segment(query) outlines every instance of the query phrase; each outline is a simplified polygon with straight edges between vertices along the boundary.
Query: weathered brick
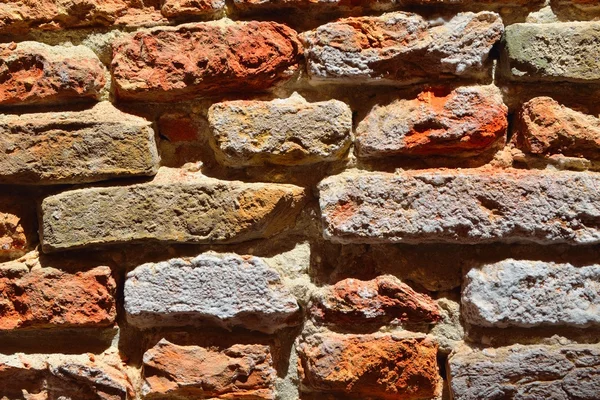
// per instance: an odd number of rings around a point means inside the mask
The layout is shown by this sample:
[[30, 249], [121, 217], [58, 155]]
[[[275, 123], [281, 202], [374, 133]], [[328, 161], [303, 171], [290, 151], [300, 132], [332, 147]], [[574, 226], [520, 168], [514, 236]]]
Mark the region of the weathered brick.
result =
[[54, 184], [91, 182], [120, 177], [153, 175], [157, 171], [159, 159], [155, 143], [154, 132], [150, 122], [138, 117], [121, 112], [108, 102], [102, 102], [87, 110], [78, 112], [62, 112], [23, 114], [0, 114], [0, 183], [21, 184]]
[[556, 13], [561, 21], [568, 20], [597, 20], [600, 15], [600, 2], [597, 0], [551, 0], [550, 2], [553, 12]]
[[397, 337], [393, 335], [346, 335], [332, 333], [311, 335], [298, 344], [299, 360], [299, 371], [303, 385], [311, 390], [336, 393], [344, 395], [348, 398], [365, 398], [365, 396], [383, 399], [429, 399], [441, 395], [442, 381], [438, 372], [437, 359], [437, 345], [428, 338]]
[[3, 0], [0, 4], [0, 33], [7, 34], [23, 33], [32, 29], [55, 30], [93, 26], [127, 25], [131, 26], [150, 25], [165, 21], [156, 7], [151, 5], [144, 7], [144, 3], [138, 0], [85, 0], [73, 1], [51, 0], [34, 1], [26, 0]]
[[234, 0], [234, 4], [236, 8], [243, 11], [268, 10], [279, 10], [287, 8], [333, 11], [353, 11], [358, 8], [370, 10], [388, 11], [399, 7], [420, 6], [457, 6], [457, 8], [468, 6], [496, 6], [500, 7], [513, 6], [527, 6], [543, 4], [544, 0], [453, 0], [450, 1], [446, 0]]
[[366, 0], [274, 0], [234, 0], [234, 4], [237, 9], [242, 11], [271, 10], [279, 10], [288, 8], [299, 9], [303, 10], [308, 9], [333, 11], [337, 11], [341, 10], [346, 11], [359, 8], [382, 10], [390, 10], [397, 6], [397, 0], [384, 0], [380, 1]]
[[173, 243], [229, 243], [269, 237], [293, 225], [305, 201], [304, 189], [296, 186], [283, 184], [246, 183], [236, 181], [223, 181], [179, 170], [163, 168], [152, 182], [120, 187], [102, 187], [67, 191], [44, 199], [41, 206], [42, 220], [40, 236], [44, 252], [106, 244], [116, 244], [158, 241]]
[[511, 326], [530, 327], [543, 325], [587, 327], [593, 325], [600, 325], [600, 315], [597, 310], [600, 306], [600, 297], [597, 290], [600, 285], [600, 265], [593, 265], [577, 267], [570, 264], [559, 264], [535, 261], [514, 260], [510, 259], [471, 270], [466, 275], [462, 298], [462, 314], [466, 321], [472, 324], [489, 327], [507, 327]]
[[503, 32], [503, 24], [498, 14], [491, 12], [461, 13], [442, 25], [432, 26], [423, 18], [416, 14], [397, 12], [375, 17], [365, 17], [347, 18], [323, 25], [314, 30], [303, 33], [300, 37], [305, 46], [305, 55], [309, 76], [314, 81], [329, 81], [342, 83], [391, 84], [409, 84], [430, 79], [455, 76], [479, 78], [489, 75], [486, 62], [493, 45], [499, 40]]
[[288, 79], [296, 69], [300, 54], [300, 43], [294, 30], [278, 23], [250, 21], [246, 22], [211, 22], [181, 25], [177, 27], [164, 27], [137, 32], [116, 43], [113, 50], [112, 72], [118, 96], [126, 100], [167, 101], [180, 100], [201, 95], [218, 95], [228, 92], [247, 92], [264, 90], [281, 81]]
[[600, 119], [596, 117], [582, 113], [564, 106], [549, 97], [537, 97], [524, 104], [519, 113], [515, 126], [514, 142], [518, 148], [524, 152], [536, 156], [545, 157], [560, 155], [585, 158], [591, 160], [600, 160]]
[[596, 56], [597, 50], [600, 45], [600, 22], [566, 22], [541, 24], [522, 23], [510, 25], [506, 30], [502, 58], [501, 71], [512, 80], [521, 81], [555, 81], [600, 83], [600, 61]]
[[133, 325], [143, 328], [158, 326], [206, 325], [211, 323], [228, 328], [239, 326], [249, 329], [271, 333], [279, 329], [300, 323], [299, 308], [296, 300], [282, 283], [276, 271], [268, 267], [261, 258], [231, 254], [206, 253], [191, 259], [172, 259], [164, 262], [143, 264], [128, 274], [125, 286], [125, 309], [128, 321]]
[[517, 345], [501, 348], [473, 349], [463, 345], [452, 353], [448, 362], [452, 398], [458, 400], [503, 399], [548, 399], [567, 400], [571, 399], [596, 400], [600, 391], [600, 347], [596, 345], [577, 345], [555, 346], [533, 345]]
[[316, 295], [312, 302], [311, 311], [312, 316], [323, 323], [352, 326], [370, 324], [384, 324], [396, 319], [403, 322], [416, 323], [435, 323], [441, 319], [441, 314], [435, 302], [428, 296], [417, 292], [393, 276], [389, 275], [384, 275], [369, 281], [363, 281], [355, 279], [345, 279], [328, 288]]
[[0, 355], [0, 384], [2, 399], [25, 399], [29, 400], [54, 399], [99, 400], [123, 400], [131, 398], [133, 394], [132, 386], [124, 371], [118, 358], [104, 355], [96, 356], [89, 354], [29, 354], [18, 353], [11, 355]]
[[225, 7], [225, 0], [164, 0], [161, 10], [163, 15], [170, 18], [174, 17], [191, 16], [197, 15], [202, 16], [212, 15], [223, 11]]
[[503, 7], [506, 6], [523, 6], [544, 4], [544, 0], [451, 0], [449, 3], [448, 0], [400, 0], [402, 4], [409, 5], [454, 5], [461, 6], [484, 5], [498, 5]]
[[145, 370], [142, 394], [148, 399], [171, 397], [226, 399], [275, 400], [275, 383], [276, 375], [269, 347], [265, 345], [236, 345], [220, 350], [191, 345], [185, 346], [173, 344], [164, 338], [143, 355]]
[[112, 325], [115, 321], [116, 315], [115, 293], [116, 285], [108, 266], [88, 267], [85, 271], [73, 272], [48, 266], [41, 267], [36, 256], [33, 253], [21, 259], [0, 264], [0, 330], [8, 330], [24, 328], [41, 328], [58, 327], [62, 328], [81, 327], [103, 327]]
[[592, 173], [481, 169], [470, 170], [410, 171], [397, 174], [351, 171], [327, 178], [320, 185], [320, 202], [325, 237], [336, 242], [347, 243], [387, 243], [391, 242], [420, 243], [450, 242], [455, 243], [521, 242], [587, 244], [600, 243], [600, 205], [597, 200], [599, 195], [600, 176]]
[[15, 195], [13, 196], [4, 195], [0, 197], [0, 260], [16, 258], [25, 254], [36, 243], [37, 237], [35, 204], [29, 199], [22, 196]]
[[374, 158], [398, 155], [421, 155], [464, 156], [482, 153], [495, 145], [504, 144], [508, 125], [507, 116], [508, 109], [504, 104], [499, 90], [494, 86], [474, 86], [455, 89], [449, 93], [430, 90], [420, 93], [416, 99], [408, 100], [398, 100], [386, 105], [376, 105], [358, 125], [356, 133], [357, 153], [359, 157]]
[[336, 100], [313, 103], [307, 103], [299, 94], [286, 99], [279, 99], [267, 102], [259, 101], [232, 101], [214, 104], [209, 110], [208, 117], [213, 137], [213, 146], [218, 158], [226, 165], [237, 167], [271, 164], [286, 165], [298, 165], [337, 160], [347, 151], [351, 143], [352, 113], [348, 105]]
[[184, 142], [192, 142], [200, 140], [200, 129], [192, 115], [182, 112], [168, 112], [160, 115], [158, 122], [158, 128], [159, 134], [171, 143]]
[[106, 83], [105, 75], [106, 70], [98, 58], [89, 48], [82, 46], [51, 46], [35, 42], [21, 42], [0, 44], [0, 105], [43, 104], [58, 104], [83, 98], [98, 99]]

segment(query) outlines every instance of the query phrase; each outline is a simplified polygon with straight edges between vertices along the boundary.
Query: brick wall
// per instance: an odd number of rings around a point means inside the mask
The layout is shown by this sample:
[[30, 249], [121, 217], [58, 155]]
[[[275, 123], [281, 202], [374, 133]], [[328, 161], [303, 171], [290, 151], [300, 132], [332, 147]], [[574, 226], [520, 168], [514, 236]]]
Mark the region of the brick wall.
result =
[[600, 1], [590, 0], [379, 0], [0, 0], [0, 400], [243, 399], [319, 400], [326, 399], [596, 400], [600, 399], [600, 46]]

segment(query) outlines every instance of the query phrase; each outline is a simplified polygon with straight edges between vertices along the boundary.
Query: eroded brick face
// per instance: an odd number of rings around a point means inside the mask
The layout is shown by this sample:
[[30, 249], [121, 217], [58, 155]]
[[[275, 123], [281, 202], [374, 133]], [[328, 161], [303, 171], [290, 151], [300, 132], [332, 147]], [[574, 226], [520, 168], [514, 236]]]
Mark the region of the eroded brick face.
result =
[[117, 178], [154, 175], [158, 167], [159, 157], [156, 148], [154, 131], [149, 122], [141, 118], [121, 112], [108, 102], [101, 102], [83, 111], [55, 112], [0, 115], [0, 183], [21, 185], [26, 184], [60, 184], [93, 182]]
[[[596, 397], [600, 386], [598, 375], [598, 364], [599, 350], [597, 345], [536, 346], [515, 345], [492, 351], [480, 351], [462, 345], [449, 360], [449, 367], [452, 378], [452, 389], [456, 399], [478, 399], [482, 397], [501, 396], [510, 398], [527, 397], [538, 397], [577, 398], [590, 400]], [[544, 381], [535, 378], [544, 376]], [[514, 385], [514, 377], [519, 378]]]
[[269, 268], [262, 259], [254, 257], [240, 257], [234, 254], [217, 255], [208, 253], [190, 260], [173, 259], [163, 263], [141, 265], [127, 275], [127, 281], [125, 285], [125, 308], [128, 320], [131, 324], [143, 328], [150, 328], [158, 326], [204, 326], [212, 324], [229, 328], [237, 326], [242, 326], [248, 329], [270, 333], [282, 328], [295, 325], [300, 322], [298, 305], [296, 300], [283, 285], [276, 271]]
[[225, 1], [221, 0], [165, 0], [161, 8], [162, 14], [166, 17], [174, 17], [193, 16], [197, 15], [202, 16], [211, 15], [220, 11], [222, 11], [225, 6]]
[[182, 346], [171, 343], [163, 339], [144, 354], [144, 365], [147, 370], [142, 391], [143, 395], [153, 398], [161, 395], [176, 396], [197, 396], [220, 399], [259, 399], [270, 400], [275, 399], [275, 392], [274, 387], [276, 374], [268, 345], [236, 345], [229, 348], [220, 350], [203, 348], [198, 346]]
[[11, 259], [17, 258], [23, 255], [29, 250], [33, 248], [36, 242], [36, 217], [32, 199], [22, 196], [9, 196], [5, 195], [0, 197], [0, 260]]
[[3, 396], [9, 399], [23, 397], [32, 399], [73, 398], [84, 400], [126, 400], [133, 392], [133, 386], [115, 354], [95, 356], [91, 354], [16, 354], [0, 356], [0, 382]]
[[400, 155], [413, 155], [468, 156], [484, 152], [496, 144], [503, 145], [508, 125], [507, 116], [507, 109], [496, 87], [462, 87], [446, 94], [440, 89], [420, 93], [415, 100], [400, 100], [373, 109], [357, 127], [357, 152], [359, 157], [372, 158], [379, 158]]
[[382, 82], [389, 84], [411, 84], [429, 79], [435, 79], [442, 75], [468, 76], [473, 77], [486, 75], [485, 63], [492, 48], [502, 35], [504, 27], [499, 16], [493, 12], [468, 13], [459, 14], [446, 23], [438, 26], [431, 26], [421, 15], [404, 13], [391, 13], [376, 17], [360, 17], [344, 19], [324, 25], [300, 35], [304, 44], [307, 67], [310, 78], [317, 82], [326, 82], [374, 84]]
[[600, 324], [600, 0], [0, 0], [0, 400], [443, 400], [598, 400], [600, 396], [600, 354], [597, 343]]
[[594, 50], [597, 46], [600, 22], [567, 22], [550, 24], [515, 24], [507, 28], [505, 40], [502, 70], [508, 78], [517, 81], [540, 82], [582, 82], [597, 83], [600, 78]]
[[600, 119], [594, 116], [583, 113], [561, 105], [550, 97], [537, 97], [522, 105], [517, 123], [515, 141], [520, 150], [538, 156], [564, 155], [596, 160], [600, 159]]
[[16, 43], [0, 44], [0, 73], [2, 77], [0, 81], [0, 105], [54, 104], [85, 99], [98, 99], [106, 83], [105, 74], [106, 70], [97, 57], [91, 50], [83, 46], [72, 47], [56, 46], [50, 46], [34, 42], [26, 42]]
[[276, 83], [289, 79], [296, 69], [300, 54], [300, 45], [295, 31], [284, 25], [276, 23], [251, 21], [227, 24], [205, 23], [186, 25], [175, 28], [159, 28], [134, 34], [118, 43], [113, 49], [112, 73], [119, 97], [126, 100], [144, 100], [165, 101], [182, 100], [195, 96], [209, 96], [229, 92], [250, 92], [268, 89]]
[[594, 326], [600, 324], [600, 317], [596, 312], [600, 299], [597, 295], [596, 288], [600, 281], [600, 266], [595, 264], [576, 267], [570, 264], [560, 264], [537, 261], [508, 260], [483, 266], [480, 270], [470, 270], [465, 279], [462, 302], [464, 318], [471, 324], [492, 327], [502, 327], [517, 326], [521, 327], [544, 326]]
[[44, 30], [53, 31], [65, 29], [95, 27], [110, 27], [114, 26], [127, 27], [154, 26], [153, 25], [169, 23], [168, 19], [182, 17], [189, 15], [212, 16], [224, 8], [224, 1], [170, 0], [163, 1], [157, 0], [142, 1], [138, 0], [87, 0], [71, 1], [49, 0], [34, 1], [26, 0], [8, 0], [0, 3], [0, 33], [5, 34], [25, 33], [34, 30]]
[[392, 336], [359, 336], [332, 334], [311, 336], [301, 343], [299, 349], [299, 367], [303, 384], [314, 390], [344, 394], [351, 397], [374, 396], [385, 399], [422, 399], [435, 397], [441, 393], [441, 382], [437, 371], [436, 344], [424, 338], [396, 338]]
[[416, 292], [409, 286], [401, 282], [393, 276], [382, 276], [370, 281], [362, 281], [350, 278], [338, 282], [314, 300], [311, 310], [312, 315], [324, 323], [351, 326], [355, 324], [384, 324], [396, 319], [404, 322], [419, 323], [434, 323], [440, 320], [441, 316], [437, 306], [433, 300], [427, 296]]
[[226, 182], [196, 174], [165, 168], [153, 181], [131, 186], [91, 188], [64, 192], [58, 195], [47, 197], [41, 205], [42, 220], [41, 239], [43, 249], [48, 252], [71, 248], [79, 248], [105, 244], [138, 243], [150, 240], [177, 243], [190, 243], [239, 242], [271, 236], [293, 226], [305, 200], [304, 189], [293, 185], [271, 185], [258, 183]]
[[[211, 126], [215, 151], [223, 163], [235, 167], [255, 166], [272, 164], [279, 165], [299, 165], [340, 160], [348, 149], [351, 140], [352, 114], [350, 109], [346, 104], [334, 100], [326, 102], [308, 103], [298, 94], [287, 99], [268, 102], [248, 101], [233, 101], [214, 104], [209, 110], [209, 122]], [[269, 132], [269, 136], [265, 138], [265, 132]]]
[[[116, 284], [109, 267], [101, 266], [73, 273], [51, 267], [34, 268], [30, 271], [29, 266], [40, 262], [35, 259], [23, 259], [0, 264], [0, 330], [8, 330], [26, 328], [41, 328], [104, 327], [113, 325], [116, 318]], [[57, 266], [62, 268], [66, 264], [59, 261]]]
[[595, 174], [580, 174], [576, 172], [551, 172], [514, 170], [499, 170], [451, 171], [416, 171], [400, 174], [362, 172], [358, 174], [350, 172], [323, 180], [320, 187], [320, 201], [326, 235], [333, 240], [343, 243], [402, 243], [447, 242], [452, 243], [513, 242], [596, 244], [600, 239], [600, 232], [595, 222], [600, 214], [596, 201], [599, 176]]
[[481, 7], [499, 9], [503, 7], [524, 7], [528, 6], [533, 8], [544, 3], [544, 0], [454, 0], [450, 1], [444, 0], [372, 0], [234, 0], [234, 5], [238, 11], [252, 15], [262, 12], [288, 12], [298, 10], [305, 12], [359, 12], [363, 10], [368, 12], [379, 11], [389, 11], [403, 7], [428, 6], [446, 7], [452, 10], [459, 10], [466, 8]]

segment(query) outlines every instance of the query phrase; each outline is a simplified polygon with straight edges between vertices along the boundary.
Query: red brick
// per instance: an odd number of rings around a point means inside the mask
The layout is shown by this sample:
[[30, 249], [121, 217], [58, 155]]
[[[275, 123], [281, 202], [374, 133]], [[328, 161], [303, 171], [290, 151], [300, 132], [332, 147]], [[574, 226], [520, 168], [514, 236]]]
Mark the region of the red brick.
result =
[[158, 344], [146, 352], [143, 358], [145, 369], [144, 383], [142, 391], [144, 396], [161, 398], [165, 395], [171, 397], [226, 399], [270, 400], [275, 399], [274, 387], [276, 372], [272, 365], [272, 359], [268, 345], [235, 345], [223, 350], [210, 349], [197, 346], [180, 346], [163, 339]]
[[198, 134], [199, 129], [191, 115], [179, 112], [169, 112], [161, 115], [158, 121], [159, 134], [170, 142], [174, 143], [195, 141], [199, 139]]
[[208, 15], [212, 15], [223, 10], [225, 6], [225, 0], [164, 0], [164, 2], [161, 10], [163, 15], [170, 18], [194, 15], [204, 16]]
[[78, 272], [69, 272], [50, 267], [41, 268], [36, 259], [28, 258], [0, 264], [0, 330], [8, 330], [24, 328], [69, 327], [101, 327], [113, 325], [116, 317], [115, 292], [116, 286], [109, 267], [101, 266]]
[[152, 0], [143, 2], [139, 0], [80, 0], [76, 1], [46, 0], [5, 0], [0, 3], [0, 33], [21, 33], [32, 29], [55, 30], [93, 26], [128, 25], [132, 26], [149, 25], [165, 21], [158, 9], [159, 0]]
[[406, 6], [456, 6], [456, 8], [475, 5], [479, 6], [483, 5], [514, 6], [529, 6], [542, 3], [545, 0], [453, 0], [451, 1], [445, 0], [344, 0], [239, 0], [234, 0], [235, 7], [243, 11], [268, 10], [287, 8], [291, 8], [323, 10], [337, 10], [348, 11], [359, 8], [377, 10], [389, 10], [397, 8], [399, 5]]
[[432, 24], [423, 17], [413, 13], [397, 12], [374, 16], [343, 18], [302, 33], [301, 38], [304, 45], [308, 76], [315, 83], [367, 84], [374, 85], [388, 84], [399, 85], [409, 85], [422, 81], [449, 79], [454, 76], [482, 79], [489, 79], [490, 71], [489, 55], [495, 43], [501, 39], [504, 28], [501, 17], [494, 12], [482, 11], [477, 13], [469, 12], [460, 13], [440, 24]]
[[309, 336], [298, 345], [299, 357], [299, 370], [303, 385], [312, 390], [337, 393], [350, 398], [364, 399], [365, 396], [392, 400], [430, 399], [441, 394], [442, 380], [438, 373], [437, 358], [437, 345], [427, 338], [402, 338], [389, 335], [346, 335], [331, 333]]
[[0, 392], [4, 399], [45, 400], [63, 399], [82, 400], [122, 400], [134, 398], [133, 388], [123, 368], [121, 360], [113, 353], [108, 352], [97, 356], [91, 354], [28, 354], [18, 353], [11, 355], [0, 355]]
[[600, 160], [600, 119], [592, 115], [588, 115], [569, 108], [548, 97], [538, 97], [529, 101], [522, 106], [517, 119], [514, 140], [518, 148], [527, 153], [538, 156], [548, 156], [560, 154], [567, 156], [586, 158], [592, 160]]
[[504, 104], [499, 90], [494, 86], [473, 86], [459, 88], [449, 92], [442, 90], [431, 90], [420, 93], [416, 99], [398, 100], [386, 105], [375, 106], [363, 121], [359, 123], [356, 134], [357, 138], [356, 142], [358, 157], [375, 158], [398, 155], [414, 155], [465, 156], [479, 154], [497, 145], [504, 145], [508, 123], [507, 116], [508, 109]]
[[36, 243], [37, 235], [35, 224], [36, 217], [35, 206], [32, 202], [20, 196], [2, 196], [0, 199], [0, 259], [7, 259], [16, 258], [21, 256]]
[[[451, 2], [452, 5], [462, 6], [481, 5], [517, 6], [529, 6], [544, 3], [544, 0], [457, 0]], [[451, 3], [447, 0], [402, 0], [403, 5], [447, 5]]]
[[98, 99], [106, 83], [105, 74], [106, 70], [96, 55], [89, 49], [83, 46], [68, 47], [62, 46], [49, 46], [41, 43], [31, 42], [0, 44], [0, 105], [37, 104], [61, 104], [67, 101], [82, 98]]
[[384, 324], [396, 319], [403, 322], [416, 323], [436, 323], [442, 318], [436, 303], [429, 296], [416, 292], [409, 286], [390, 275], [385, 275], [369, 281], [363, 281], [355, 279], [345, 279], [332, 286], [314, 300], [311, 309], [313, 316], [326, 323], [331, 323], [341, 325], [354, 325], [359, 324], [363, 326], [367, 323]]
[[297, 68], [301, 51], [296, 32], [284, 25], [272, 22], [251, 21], [234, 23], [196, 23], [137, 32], [116, 44], [113, 51], [112, 71], [118, 96], [126, 100], [169, 101], [181, 100], [203, 95], [218, 95], [228, 92], [248, 92], [265, 90], [277, 83], [288, 79]]

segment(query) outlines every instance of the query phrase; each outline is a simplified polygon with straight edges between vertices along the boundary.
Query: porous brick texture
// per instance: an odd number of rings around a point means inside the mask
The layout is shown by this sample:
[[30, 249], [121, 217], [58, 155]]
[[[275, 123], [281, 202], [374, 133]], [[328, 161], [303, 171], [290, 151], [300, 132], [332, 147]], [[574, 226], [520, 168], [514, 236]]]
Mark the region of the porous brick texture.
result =
[[0, 400], [600, 400], [600, 0], [0, 0]]

